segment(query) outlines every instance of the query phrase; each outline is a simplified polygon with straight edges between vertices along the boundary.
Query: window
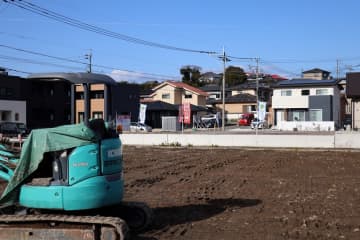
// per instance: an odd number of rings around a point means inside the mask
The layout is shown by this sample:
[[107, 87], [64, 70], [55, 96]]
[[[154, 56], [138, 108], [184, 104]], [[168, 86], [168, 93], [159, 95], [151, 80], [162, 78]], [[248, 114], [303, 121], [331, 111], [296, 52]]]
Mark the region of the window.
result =
[[292, 115], [293, 115], [293, 119], [291, 120], [296, 121], [305, 121], [305, 112], [303, 111], [294, 111]]
[[0, 88], [0, 96], [6, 96], [6, 88]]
[[304, 89], [306, 90], [301, 90], [301, 94], [302, 96], [306, 96], [310, 95], [310, 90], [308, 89]]
[[78, 112], [78, 119], [79, 123], [84, 122], [84, 112]]
[[316, 89], [316, 95], [328, 95], [328, 89]]
[[185, 99], [191, 99], [192, 98], [192, 94], [185, 94]]
[[7, 119], [7, 112], [3, 111], [1, 113], [1, 120], [4, 121]]
[[12, 96], [14, 95], [13, 90], [12, 88], [0, 88], [0, 96], [6, 97], [7, 96]]
[[100, 112], [93, 112], [92, 117], [94, 119], [103, 119], [103, 112], [99, 111]]
[[312, 121], [322, 121], [322, 109], [310, 109], [309, 112], [309, 120]]
[[91, 99], [104, 99], [104, 91], [100, 90], [101, 91], [91, 91], [90, 96]]
[[19, 121], [19, 113], [15, 113], [15, 121]]
[[292, 95], [292, 91], [290, 90], [281, 90], [281, 96], [291, 96]]
[[162, 94], [162, 99], [170, 99], [170, 94], [168, 93], [164, 94]]
[[75, 95], [75, 99], [77, 100], [84, 99], [84, 92], [76, 92]]

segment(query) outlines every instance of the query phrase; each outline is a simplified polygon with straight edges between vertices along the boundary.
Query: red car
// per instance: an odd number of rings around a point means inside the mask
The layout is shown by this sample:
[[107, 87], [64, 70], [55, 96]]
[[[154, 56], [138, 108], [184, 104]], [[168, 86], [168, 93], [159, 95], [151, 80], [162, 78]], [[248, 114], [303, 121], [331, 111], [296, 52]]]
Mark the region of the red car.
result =
[[250, 113], [246, 113], [242, 115], [238, 121], [238, 126], [250, 126], [251, 123], [254, 118], [254, 114]]

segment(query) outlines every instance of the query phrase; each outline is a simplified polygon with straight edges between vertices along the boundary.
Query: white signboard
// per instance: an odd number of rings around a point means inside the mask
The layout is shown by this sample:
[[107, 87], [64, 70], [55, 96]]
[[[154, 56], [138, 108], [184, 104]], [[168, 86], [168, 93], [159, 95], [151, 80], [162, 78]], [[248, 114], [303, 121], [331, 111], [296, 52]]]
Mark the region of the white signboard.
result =
[[258, 119], [261, 121], [265, 120], [266, 112], [266, 102], [259, 102], [258, 105]]
[[145, 104], [140, 104], [139, 117], [139, 122], [144, 124], [145, 123], [146, 115], [146, 109], [147, 105]]

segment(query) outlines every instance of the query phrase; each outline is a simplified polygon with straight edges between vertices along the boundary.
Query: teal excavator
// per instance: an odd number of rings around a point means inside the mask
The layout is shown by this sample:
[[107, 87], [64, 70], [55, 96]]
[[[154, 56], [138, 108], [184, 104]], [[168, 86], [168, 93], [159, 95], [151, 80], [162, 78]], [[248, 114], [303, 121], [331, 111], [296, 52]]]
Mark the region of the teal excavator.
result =
[[[2, 146], [0, 152], [0, 178], [8, 182], [0, 200], [0, 239], [14, 240], [49, 239], [78, 240], [124, 240], [129, 232], [142, 230], [149, 225], [152, 215], [151, 209], [143, 202], [123, 202], [124, 188], [122, 145], [114, 125], [101, 119], [86, 120], [89, 113], [85, 113], [85, 123], [66, 125], [52, 128], [33, 130], [25, 141], [18, 160]], [[82, 74], [77, 76], [60, 74], [61, 79], [76, 79], [75, 84], [86, 84], [98, 76], [91, 74]], [[11, 168], [11, 164], [17, 167]], [[104, 79], [100, 75], [100, 80]]]

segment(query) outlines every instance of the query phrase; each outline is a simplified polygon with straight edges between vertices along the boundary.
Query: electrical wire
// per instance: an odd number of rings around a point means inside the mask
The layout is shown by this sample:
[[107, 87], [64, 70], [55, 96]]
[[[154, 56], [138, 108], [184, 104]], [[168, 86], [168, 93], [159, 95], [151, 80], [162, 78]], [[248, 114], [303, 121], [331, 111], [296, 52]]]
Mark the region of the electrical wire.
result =
[[31, 59], [21, 58], [13, 57], [5, 55], [1, 55], [0, 53], [0, 59], [2, 59], [19, 62], [27, 63], [31, 64], [44, 65], [53, 66], [63, 68], [71, 68], [75, 70], [77, 70], [82, 69], [82, 68], [71, 66], [64, 65], [53, 63], [46, 62], [33, 60]]
[[35, 4], [25, 1], [11, 1], [3, 0], [6, 2], [28, 11], [54, 20], [75, 27], [88, 31], [114, 38], [135, 44], [139, 44], [147, 46], [152, 47], [160, 48], [170, 50], [186, 52], [206, 54], [214, 54], [217, 52], [212, 51], [198, 50], [178, 47], [144, 40], [139, 38], [132, 37], [124, 34], [118, 33], [83, 22], [57, 13], [47, 9], [41, 7]]
[[[7, 45], [1, 44], [0, 43], [0, 47], [22, 52], [34, 55], [50, 58], [62, 61], [70, 62], [85, 65], [85, 66], [89, 65], [89, 63], [81, 61], [71, 59], [62, 57], [55, 56], [38, 52], [33, 51], [19, 48]], [[130, 73], [138, 74], [143, 75], [151, 76], [162, 79], [177, 79], [177, 77], [164, 75], [151, 73], [132, 71], [134, 70], [126, 70], [115, 67], [105, 66], [104, 65], [92, 64], [93, 67], [102, 68], [100, 69], [118, 70]]]
[[5, 70], [10, 71], [21, 73], [30, 74], [32, 74], [32, 72], [28, 72], [15, 69], [7, 67], [4, 67]]

